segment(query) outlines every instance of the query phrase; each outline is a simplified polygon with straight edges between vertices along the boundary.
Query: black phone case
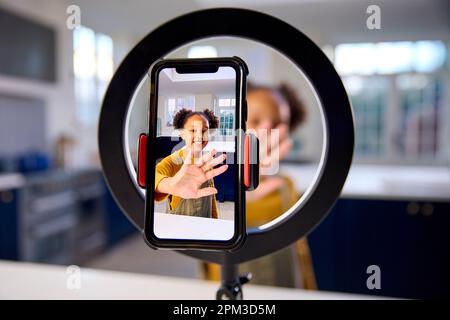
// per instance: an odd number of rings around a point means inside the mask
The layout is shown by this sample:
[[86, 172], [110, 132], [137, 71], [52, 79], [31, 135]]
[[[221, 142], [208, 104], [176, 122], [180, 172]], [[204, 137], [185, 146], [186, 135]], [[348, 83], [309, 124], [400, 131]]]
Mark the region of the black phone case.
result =
[[[248, 74], [248, 69], [244, 61], [237, 57], [225, 58], [180, 59], [166, 60], [161, 60], [154, 64], [150, 71], [151, 84], [150, 88], [149, 125], [148, 137], [146, 145], [148, 170], [146, 170], [146, 188], [144, 234], [144, 238], [147, 244], [153, 248], [158, 249], [176, 249], [187, 250], [191, 249], [212, 250], [222, 250], [233, 251], [241, 247], [244, 242], [246, 237], [245, 196], [245, 188], [243, 184], [243, 163], [242, 158], [243, 152], [245, 125], [247, 118], [246, 91], [246, 78]], [[236, 119], [237, 129], [236, 142], [235, 162], [237, 165], [235, 184], [235, 228], [234, 237], [228, 241], [210, 240], [195, 240], [165, 239], [157, 238], [153, 231], [154, 219], [154, 178], [155, 172], [154, 167], [156, 159], [154, 153], [152, 153], [152, 146], [156, 140], [156, 118], [157, 120], [156, 108], [158, 101], [158, 76], [160, 71], [165, 68], [177, 68], [178, 72], [192, 73], [193, 72], [209, 72], [222, 66], [228, 66], [233, 68], [236, 72]]]

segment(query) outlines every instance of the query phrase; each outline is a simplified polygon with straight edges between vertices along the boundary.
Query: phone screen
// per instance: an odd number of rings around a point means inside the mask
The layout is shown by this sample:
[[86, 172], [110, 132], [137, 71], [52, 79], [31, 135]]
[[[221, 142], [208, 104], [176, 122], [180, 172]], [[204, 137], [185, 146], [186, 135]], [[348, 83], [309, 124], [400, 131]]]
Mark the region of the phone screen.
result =
[[199, 240], [231, 240], [235, 234], [237, 169], [236, 164], [236, 111], [237, 99], [236, 70], [228, 66], [217, 66], [200, 70], [176, 68], [163, 68], [157, 75], [156, 102], [156, 140], [154, 168], [155, 172], [153, 218], [153, 229], [155, 236], [162, 239]]

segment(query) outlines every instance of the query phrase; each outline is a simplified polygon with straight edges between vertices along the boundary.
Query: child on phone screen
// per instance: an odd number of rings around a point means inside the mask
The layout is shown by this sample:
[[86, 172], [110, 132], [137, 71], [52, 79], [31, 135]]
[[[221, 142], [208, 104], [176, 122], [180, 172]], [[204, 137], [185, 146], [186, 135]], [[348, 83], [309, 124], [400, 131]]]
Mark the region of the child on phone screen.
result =
[[217, 151], [213, 149], [203, 155], [202, 151], [208, 143], [209, 131], [218, 127], [218, 119], [211, 110], [193, 111], [186, 109], [182, 109], [175, 114], [173, 122], [174, 128], [180, 131], [180, 135], [186, 146], [174, 152], [160, 161], [156, 166], [155, 175], [155, 201], [162, 201], [167, 199], [167, 212], [173, 214], [212, 218], [218, 218], [219, 214], [215, 195], [218, 191], [214, 186], [213, 178], [227, 170], [227, 165], [216, 166], [222, 163], [226, 158], [225, 153], [215, 158]]

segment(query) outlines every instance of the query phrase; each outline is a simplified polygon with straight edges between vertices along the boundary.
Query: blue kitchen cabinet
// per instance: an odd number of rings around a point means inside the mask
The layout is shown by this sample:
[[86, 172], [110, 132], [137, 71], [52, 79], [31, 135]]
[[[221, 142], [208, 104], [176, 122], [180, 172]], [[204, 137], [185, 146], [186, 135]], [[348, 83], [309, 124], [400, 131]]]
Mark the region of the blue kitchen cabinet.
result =
[[19, 256], [19, 240], [17, 234], [18, 222], [17, 209], [18, 205], [17, 196], [17, 189], [8, 189], [6, 190], [0, 190], [0, 238], [0, 259], [13, 260], [17, 260]]
[[[450, 221], [450, 203], [413, 201], [385, 200], [339, 199], [328, 216], [309, 236], [309, 240], [319, 289], [324, 290], [412, 298], [433, 298], [448, 297], [450, 292]], [[371, 275], [365, 272], [370, 265], [378, 265], [381, 270], [381, 290], [368, 290], [366, 280]]]
[[[138, 231], [128, 218], [125, 215], [114, 199], [112, 195], [107, 188], [105, 194], [106, 207], [106, 211], [105, 216], [106, 220], [107, 240], [107, 246], [110, 248], [114, 246], [124, 239], [132, 235], [138, 234]], [[142, 214], [144, 215], [144, 211]]]
[[101, 253], [107, 245], [108, 236], [105, 224], [106, 217], [104, 201], [106, 192], [101, 173], [97, 170], [83, 170], [70, 172], [56, 170], [26, 176], [24, 184], [18, 188], [6, 187], [0, 190], [0, 259], [50, 263], [59, 264], [80, 264]]

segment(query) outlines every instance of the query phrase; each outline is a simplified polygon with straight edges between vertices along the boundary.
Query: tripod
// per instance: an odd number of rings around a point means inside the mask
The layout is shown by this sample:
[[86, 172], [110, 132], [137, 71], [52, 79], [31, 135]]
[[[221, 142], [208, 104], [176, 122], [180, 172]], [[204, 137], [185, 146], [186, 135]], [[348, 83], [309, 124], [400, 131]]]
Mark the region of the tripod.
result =
[[243, 300], [243, 293], [242, 286], [246, 283], [250, 281], [252, 277], [252, 273], [247, 273], [242, 275], [238, 275], [238, 265], [225, 262], [221, 267], [221, 285], [217, 291], [216, 296], [217, 300]]

